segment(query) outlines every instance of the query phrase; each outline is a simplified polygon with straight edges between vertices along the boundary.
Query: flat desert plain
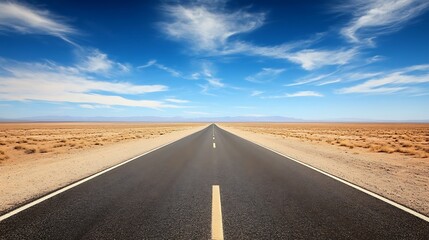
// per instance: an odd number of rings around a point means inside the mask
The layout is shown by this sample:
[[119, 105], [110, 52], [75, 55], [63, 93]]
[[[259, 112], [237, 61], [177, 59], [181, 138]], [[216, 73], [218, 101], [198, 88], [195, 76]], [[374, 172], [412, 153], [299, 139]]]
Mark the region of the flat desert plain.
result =
[[38, 196], [42, 195], [138, 155], [160, 146], [179, 139], [204, 128], [208, 124], [190, 123], [0, 123], [0, 212], [7, 210]]
[[358, 123], [221, 123], [220, 127], [246, 139], [277, 151], [351, 182], [418, 211], [429, 216], [429, 124]]
[[185, 123], [166, 123], [164, 124], [156, 123], [76, 123], [2, 123], [0, 126], [0, 164], [7, 164], [15, 162], [35, 160], [53, 156], [95, 148], [120, 142], [125, 142], [140, 139], [150, 139], [154, 138], [177, 131], [188, 129], [197, 126], [201, 126], [201, 124]]

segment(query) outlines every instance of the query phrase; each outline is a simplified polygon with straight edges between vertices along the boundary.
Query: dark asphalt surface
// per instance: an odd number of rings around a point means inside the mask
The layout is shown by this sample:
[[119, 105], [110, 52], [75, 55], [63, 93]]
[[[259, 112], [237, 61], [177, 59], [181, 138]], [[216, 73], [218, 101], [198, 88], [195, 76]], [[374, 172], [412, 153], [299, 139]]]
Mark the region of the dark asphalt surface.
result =
[[[207, 128], [95, 178], [0, 222], [0, 239], [211, 239], [211, 196], [212, 185], [220, 185], [224, 234], [226, 239], [429, 239], [429, 223], [355, 189], [279, 155], [238, 137], [212, 125]], [[213, 148], [212, 130], [214, 129], [216, 148]]]

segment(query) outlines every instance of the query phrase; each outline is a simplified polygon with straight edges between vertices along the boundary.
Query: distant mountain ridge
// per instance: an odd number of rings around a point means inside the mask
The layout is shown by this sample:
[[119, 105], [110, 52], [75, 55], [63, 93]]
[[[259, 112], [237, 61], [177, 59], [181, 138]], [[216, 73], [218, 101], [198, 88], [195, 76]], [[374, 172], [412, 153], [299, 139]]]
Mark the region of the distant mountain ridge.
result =
[[141, 116], [123, 117], [104, 117], [100, 116], [94, 117], [84, 117], [62, 116], [38, 116], [36, 117], [14, 118], [0, 118], [0, 122], [399, 122], [422, 123], [429, 123], [429, 120], [377, 120], [365, 119], [347, 118], [312, 120], [308, 120], [296, 118], [279, 116], [237, 116], [215, 117], [190, 117], [192, 118], [178, 117]]

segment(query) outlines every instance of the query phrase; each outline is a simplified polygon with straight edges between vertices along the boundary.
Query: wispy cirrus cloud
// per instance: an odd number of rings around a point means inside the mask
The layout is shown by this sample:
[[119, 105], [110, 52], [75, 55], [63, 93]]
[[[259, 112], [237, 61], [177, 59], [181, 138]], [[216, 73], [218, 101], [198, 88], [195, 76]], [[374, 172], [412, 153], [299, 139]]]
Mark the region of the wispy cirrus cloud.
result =
[[3, 59], [2, 64], [3, 73], [0, 76], [0, 100], [7, 101], [33, 101], [64, 102], [84, 104], [96, 106], [126, 106], [150, 108], [156, 109], [167, 108], [176, 108], [180, 106], [169, 104], [163, 101], [138, 99], [141, 97], [127, 98], [121, 95], [131, 95], [138, 96], [151, 93], [167, 91], [169, 87], [162, 85], [136, 85], [128, 82], [110, 81], [101, 81], [87, 76], [73, 67], [58, 66], [51, 63], [33, 63], [9, 62]]
[[187, 100], [180, 99], [174, 98], [168, 98], [166, 99], [165, 100], [165, 101], [175, 103], [181, 104], [182, 103], [188, 103], [191, 101]]
[[359, 68], [364, 67], [361, 65], [357, 65], [355, 66], [350, 66], [342, 68], [339, 68], [334, 71], [327, 73], [322, 73], [318, 74], [316, 73], [312, 73], [292, 83], [284, 85], [287, 86], [296, 86], [310, 84], [320, 86], [343, 82], [348, 82], [362, 80], [381, 75], [384, 72], [358, 72]]
[[284, 95], [287, 97], [323, 97], [324, 95], [320, 93], [313, 91], [298, 91], [300, 92], [291, 93]]
[[65, 22], [64, 18], [57, 16], [46, 10], [38, 9], [29, 5], [24, 5], [24, 4], [12, 1], [4, 1], [0, 3], [0, 31], [12, 31], [24, 34], [41, 34], [54, 36], [60, 38], [69, 43], [74, 44], [70, 39], [70, 36], [78, 33], [77, 30]]
[[214, 78], [210, 78], [206, 80], [208, 81], [206, 82], [210, 83], [208, 84], [214, 87], [221, 88], [225, 86], [225, 84], [220, 80], [222, 79]]
[[263, 98], [274, 99], [286, 98], [303, 97], [323, 97], [324, 95], [320, 93], [313, 91], [297, 91], [299, 92], [290, 93], [286, 93], [282, 95], [268, 96]]
[[320, 68], [324, 66], [333, 65], [343, 65], [349, 63], [358, 53], [357, 49], [353, 48], [351, 49], [325, 50], [307, 49], [289, 54], [286, 58], [291, 61], [301, 65], [304, 69], [308, 70], [312, 70]]
[[131, 66], [127, 64], [117, 62], [109, 58], [107, 54], [102, 52], [97, 49], [83, 49], [82, 47], [79, 54], [81, 59], [79, 63], [75, 67], [80, 71], [90, 73], [106, 75], [111, 75], [117, 73], [125, 73], [130, 71]]
[[218, 1], [208, 5], [207, 2], [201, 2], [197, 1], [186, 5], [182, 4], [170, 5], [166, 5], [162, 8], [169, 20], [160, 24], [162, 30], [171, 38], [181, 40], [188, 42], [195, 51], [206, 51], [211, 52], [220, 51], [228, 47], [228, 40], [233, 36], [252, 31], [262, 26], [265, 18], [265, 13], [251, 13], [243, 10], [237, 11], [226, 12], [223, 7], [223, 3]]
[[284, 85], [285, 86], [295, 86], [307, 84], [320, 81], [321, 80], [325, 79], [330, 76], [338, 72], [338, 70], [336, 70], [334, 71], [329, 73], [319, 74], [312, 74], [309, 76], [307, 76], [292, 83]]
[[251, 82], [260, 83], [264, 83], [269, 82], [273, 80], [278, 76], [286, 70], [283, 68], [261, 68], [263, 69], [259, 72], [253, 75], [247, 77], [244, 79]]
[[254, 90], [256, 91], [252, 91], [250, 95], [250, 96], [255, 97], [260, 95], [264, 93], [264, 91]]
[[332, 84], [341, 82], [341, 79], [332, 79], [334, 80], [329, 80], [318, 83], [317, 86], [323, 86]]
[[214, 94], [210, 93], [211, 90], [223, 88], [228, 86], [222, 81], [222, 79], [215, 76], [215, 73], [213, 69], [212, 63], [207, 61], [202, 63], [202, 68], [200, 73], [199, 71], [198, 77], [202, 79], [207, 82], [205, 84], [201, 84], [197, 85], [201, 88], [201, 93], [205, 94], [206, 95], [210, 95], [214, 96]]
[[211, 55], [228, 55], [241, 54], [286, 60], [301, 65], [301, 67], [307, 70], [313, 70], [324, 66], [345, 64], [358, 54], [356, 49], [314, 49], [309, 47], [320, 39], [324, 35], [319, 33], [306, 40], [292, 42], [271, 46], [260, 46], [237, 39], [243, 34], [252, 32], [265, 24], [266, 13], [260, 12], [251, 12], [246, 10], [230, 11], [226, 10], [224, 6], [225, 1], [216, 1], [209, 4], [207, 2], [196, 1], [184, 4], [172, 4], [163, 6], [164, 12], [167, 17], [166, 21], [160, 23], [161, 29], [166, 35], [175, 40], [186, 42], [191, 48], [193, 52]]
[[353, 16], [352, 20], [347, 25], [341, 29], [341, 34], [351, 42], [356, 42], [369, 41], [371, 44], [371, 39], [381, 34], [394, 31], [400, 29], [408, 22], [412, 19], [418, 16], [428, 9], [429, 3], [427, 0], [398, 0], [394, 1], [390, 0], [352, 0], [354, 1], [349, 1], [336, 7], [336, 10]]
[[[146, 64], [139, 66], [136, 68], [142, 69], [147, 68], [153, 66], [168, 73], [174, 77], [175, 77], [188, 78], [184, 76], [182, 76], [184, 75], [180, 72], [172, 68], [166, 66], [157, 62], [157, 60], [149, 60]], [[191, 77], [192, 79], [192, 76]]]
[[420, 84], [427, 83], [429, 82], [429, 65], [417, 65], [409, 67], [396, 70], [386, 73], [380, 73], [376, 75], [377, 77], [370, 78], [359, 84], [350, 87], [346, 87], [338, 90], [337, 92], [341, 94], [361, 93], [376, 94], [384, 94], [395, 93], [405, 91], [414, 88]]

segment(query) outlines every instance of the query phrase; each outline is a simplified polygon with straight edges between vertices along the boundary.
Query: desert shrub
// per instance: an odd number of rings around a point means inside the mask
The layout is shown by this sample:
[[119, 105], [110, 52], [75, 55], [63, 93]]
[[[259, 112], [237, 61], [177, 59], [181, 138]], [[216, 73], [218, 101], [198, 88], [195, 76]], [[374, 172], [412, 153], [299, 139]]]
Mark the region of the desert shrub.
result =
[[42, 153], [46, 153], [49, 151], [46, 149], [42, 148], [38, 150], [40, 151], [38, 152]]
[[36, 152], [36, 149], [35, 149], [31, 148], [33, 149], [26, 149], [24, 152], [27, 154], [32, 154]]
[[389, 153], [389, 154], [394, 152], [397, 150], [394, 148], [389, 146], [383, 145], [382, 147], [381, 145], [377, 151], [378, 152], [380, 152]]
[[16, 150], [20, 150], [24, 149], [22, 146], [18, 145], [13, 148]]
[[409, 143], [402, 142], [401, 145], [403, 147], [410, 147], [413, 146]]

